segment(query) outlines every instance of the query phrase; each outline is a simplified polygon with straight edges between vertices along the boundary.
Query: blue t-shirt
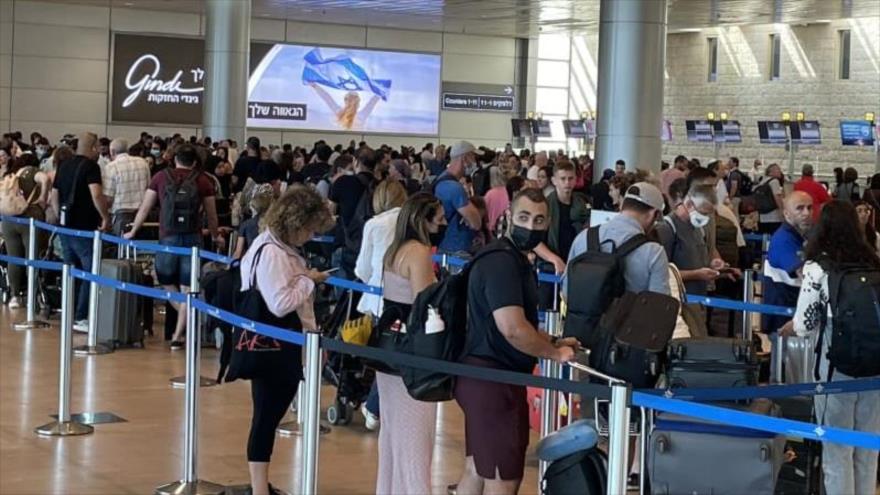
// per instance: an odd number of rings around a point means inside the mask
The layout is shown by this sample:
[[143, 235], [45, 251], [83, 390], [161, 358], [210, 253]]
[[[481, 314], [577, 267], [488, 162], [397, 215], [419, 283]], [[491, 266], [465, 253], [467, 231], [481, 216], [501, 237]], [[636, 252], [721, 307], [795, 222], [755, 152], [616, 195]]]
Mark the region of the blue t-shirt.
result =
[[453, 177], [445, 173], [439, 177], [434, 189], [434, 194], [442, 203], [448, 226], [444, 238], [438, 248], [449, 252], [462, 251], [468, 251], [471, 247], [474, 236], [474, 232], [464, 223], [462, 216], [456, 211], [469, 203], [469, 199], [463, 186]]
[[[786, 222], [774, 233], [770, 240], [770, 245], [764, 267], [764, 304], [789, 307], [795, 307], [800, 291], [800, 277], [796, 271], [804, 265], [803, 252], [804, 238], [795, 228]], [[768, 333], [774, 333], [791, 318], [785, 316], [765, 315], [762, 319], [764, 331]]]

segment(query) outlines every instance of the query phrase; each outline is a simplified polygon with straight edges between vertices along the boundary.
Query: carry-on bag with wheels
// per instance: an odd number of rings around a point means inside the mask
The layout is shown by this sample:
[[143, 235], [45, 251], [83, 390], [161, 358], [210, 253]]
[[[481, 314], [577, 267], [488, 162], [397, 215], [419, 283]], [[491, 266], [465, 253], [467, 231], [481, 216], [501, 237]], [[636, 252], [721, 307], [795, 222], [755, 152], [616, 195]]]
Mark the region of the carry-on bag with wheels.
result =
[[[648, 464], [652, 493], [656, 495], [733, 495], [773, 493], [784, 458], [785, 439], [782, 435], [718, 423], [695, 418], [663, 413], [658, 416], [650, 439], [649, 458]], [[754, 400], [749, 406], [731, 406], [740, 410], [768, 416], [778, 416], [780, 410], [771, 402], [764, 399]]]
[[669, 388], [701, 388], [751, 386], [757, 383], [758, 364], [753, 344], [747, 340], [713, 337], [686, 339], [673, 339], [668, 346], [669, 363], [667, 371], [667, 384]]
[[[143, 317], [144, 306], [139, 295], [114, 289], [108, 286], [98, 285], [98, 301], [97, 336], [99, 342], [111, 344], [115, 347], [138, 346], [142, 347], [144, 338]], [[129, 260], [117, 260], [102, 260], [100, 276], [127, 283], [140, 284], [142, 278], [139, 264]]]

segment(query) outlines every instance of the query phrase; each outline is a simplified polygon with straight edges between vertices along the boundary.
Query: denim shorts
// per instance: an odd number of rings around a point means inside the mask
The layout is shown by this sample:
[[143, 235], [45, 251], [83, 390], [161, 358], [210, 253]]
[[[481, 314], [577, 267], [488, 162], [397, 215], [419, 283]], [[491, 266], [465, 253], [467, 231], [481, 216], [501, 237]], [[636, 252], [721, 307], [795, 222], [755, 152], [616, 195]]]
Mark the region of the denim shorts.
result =
[[[155, 264], [155, 268], [157, 276], [157, 282], [161, 285], [175, 285], [190, 286], [191, 269], [190, 256], [181, 255], [170, 253], [161, 253], [156, 253]], [[200, 245], [201, 236], [197, 233], [190, 234], [175, 234], [164, 237], [160, 241], [161, 245], [189, 248]]]

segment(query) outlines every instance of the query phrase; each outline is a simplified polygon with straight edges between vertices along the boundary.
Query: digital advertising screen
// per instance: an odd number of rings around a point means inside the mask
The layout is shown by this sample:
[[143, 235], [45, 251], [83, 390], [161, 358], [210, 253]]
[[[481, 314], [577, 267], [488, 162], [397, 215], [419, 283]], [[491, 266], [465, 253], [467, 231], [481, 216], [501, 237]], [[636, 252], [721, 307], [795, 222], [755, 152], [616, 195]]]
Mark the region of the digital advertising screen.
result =
[[532, 137], [532, 129], [531, 122], [526, 119], [511, 119], [512, 131], [514, 137]]
[[707, 120], [686, 120], [686, 126], [687, 140], [691, 142], [713, 142], [713, 133], [712, 124]]
[[248, 85], [247, 127], [430, 135], [438, 133], [441, 55], [431, 54], [321, 47], [310, 45], [276, 44], [263, 56], [251, 73]]
[[581, 119], [575, 120], [562, 120], [563, 127], [566, 137], [573, 138], [584, 138], [588, 137], [587, 130], [585, 125], [585, 121]]
[[532, 125], [533, 129], [532, 129], [534, 136], [541, 137], [552, 137], [551, 126], [550, 121], [546, 120], [533, 120]]
[[715, 142], [726, 143], [738, 143], [742, 142], [741, 127], [739, 121], [731, 120], [729, 121], [713, 121], [714, 139]]
[[802, 121], [798, 122], [790, 122], [790, 134], [792, 142], [795, 143], [809, 145], [816, 145], [821, 144], [820, 126], [818, 121]]
[[787, 127], [783, 121], [758, 121], [759, 141], [763, 144], [786, 144], [788, 141], [786, 130]]
[[872, 146], [874, 143], [873, 131], [871, 122], [862, 120], [853, 120], [849, 121], [840, 121], [840, 132], [842, 145], [851, 146]]

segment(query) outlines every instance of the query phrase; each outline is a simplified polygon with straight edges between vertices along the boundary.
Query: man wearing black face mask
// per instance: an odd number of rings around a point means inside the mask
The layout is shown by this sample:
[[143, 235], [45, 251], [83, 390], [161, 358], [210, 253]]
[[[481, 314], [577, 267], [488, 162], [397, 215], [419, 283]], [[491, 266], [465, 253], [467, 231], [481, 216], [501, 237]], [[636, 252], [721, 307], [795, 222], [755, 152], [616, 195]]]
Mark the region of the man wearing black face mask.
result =
[[[496, 250], [475, 260], [468, 282], [468, 326], [463, 362], [475, 366], [531, 373], [539, 357], [567, 363], [574, 358], [575, 339], [551, 340], [547, 334], [538, 331], [538, 295], [536, 275], [527, 258], [527, 254], [546, 238], [549, 222], [548, 206], [542, 192], [536, 189], [525, 189], [516, 195], [510, 207], [509, 230], [506, 236], [485, 248]], [[523, 475], [525, 455], [529, 439], [528, 411], [525, 387], [459, 377], [456, 384], [455, 396], [465, 415], [467, 460], [463, 476], [458, 485], [458, 493], [485, 493], [516, 494]]]

